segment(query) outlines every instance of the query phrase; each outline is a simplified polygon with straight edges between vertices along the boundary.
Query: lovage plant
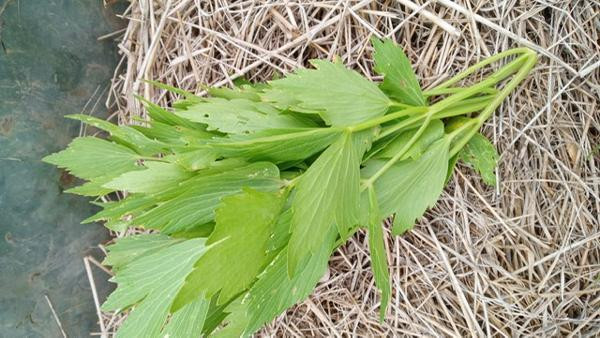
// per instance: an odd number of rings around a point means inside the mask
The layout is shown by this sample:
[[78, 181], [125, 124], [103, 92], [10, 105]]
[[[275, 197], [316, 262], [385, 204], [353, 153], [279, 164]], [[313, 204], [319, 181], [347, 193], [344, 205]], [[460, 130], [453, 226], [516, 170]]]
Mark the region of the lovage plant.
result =
[[[526, 48], [513, 49], [488, 58], [430, 90], [422, 90], [404, 52], [392, 42], [373, 39], [375, 72], [383, 76], [383, 83], [373, 83], [338, 62], [312, 60], [313, 69], [301, 69], [281, 79], [262, 84], [239, 83], [235, 88], [208, 88], [209, 97], [199, 97], [178, 89], [156, 84], [183, 97], [168, 110], [144, 100], [148, 116], [135, 125], [119, 126], [85, 115], [67, 116], [108, 132], [109, 138], [77, 137], [66, 149], [43, 159], [88, 182], [68, 191], [87, 196], [105, 196], [121, 190], [128, 196], [116, 202], [94, 202], [104, 209], [84, 222], [104, 221], [107, 228], [120, 232], [132, 227], [153, 230], [139, 235], [124, 237], [108, 247], [109, 254], [104, 263], [113, 269], [118, 286], [102, 306], [105, 311], [130, 311], [117, 336], [136, 337], [249, 336], [295, 303], [306, 298], [322, 276], [333, 251], [361, 228], [367, 229], [376, 285], [381, 289], [381, 317], [383, 321], [391, 291], [385, 251], [382, 219], [393, 218], [393, 234], [403, 234], [435, 203], [459, 158], [480, 172], [485, 182], [493, 184], [497, 155], [492, 144], [477, 131], [515, 87], [526, 77], [536, 62], [536, 54]], [[458, 87], [463, 79], [489, 65], [506, 59], [507, 63], [483, 80], [467, 87]]]

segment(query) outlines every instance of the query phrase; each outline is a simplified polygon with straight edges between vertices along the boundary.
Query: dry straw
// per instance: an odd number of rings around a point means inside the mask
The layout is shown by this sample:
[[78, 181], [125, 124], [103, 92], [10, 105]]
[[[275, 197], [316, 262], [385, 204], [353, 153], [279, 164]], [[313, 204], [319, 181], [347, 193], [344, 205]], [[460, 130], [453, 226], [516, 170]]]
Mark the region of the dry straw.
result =
[[[472, 171], [462, 165], [437, 204], [408, 235], [394, 238], [387, 234], [394, 294], [385, 322], [378, 322], [378, 293], [374, 285], [365, 235], [359, 232], [331, 258], [329, 271], [307, 301], [294, 307], [263, 329], [259, 335], [286, 336], [561, 336], [600, 335], [600, 232], [599, 217], [600, 113], [600, 3], [591, 0], [483, 1], [368, 1], [270, 1], [132, 0], [123, 18], [128, 21], [127, 29], [116, 35], [123, 58], [115, 73], [108, 104], [122, 124], [144, 113], [134, 93], [168, 107], [174, 97], [141, 81], [149, 78], [199, 93], [205, 85], [230, 85], [234, 77], [243, 76], [252, 81], [261, 81], [306, 65], [309, 59], [340, 56], [344, 63], [373, 79], [370, 36], [391, 37], [404, 47], [425, 87], [431, 86], [487, 56], [521, 44], [535, 49], [542, 57], [531, 76], [495, 113], [483, 130], [497, 146], [501, 155], [496, 188], [486, 187]], [[112, 334], [124, 317], [103, 313], [103, 335]]]

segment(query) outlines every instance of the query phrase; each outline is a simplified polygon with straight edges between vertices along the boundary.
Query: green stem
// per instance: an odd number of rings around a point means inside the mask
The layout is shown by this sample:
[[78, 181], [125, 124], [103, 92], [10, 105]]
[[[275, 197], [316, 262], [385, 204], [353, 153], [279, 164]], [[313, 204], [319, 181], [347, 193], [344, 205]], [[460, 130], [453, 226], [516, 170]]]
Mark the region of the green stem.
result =
[[[365, 130], [379, 125], [386, 122], [391, 121], [398, 118], [408, 116], [416, 114], [420, 114], [428, 111], [427, 107], [411, 107], [394, 113], [388, 114], [378, 118], [372, 119], [356, 125], [345, 128], [350, 132], [353, 132]], [[285, 189], [292, 189], [298, 182], [302, 175], [301, 174], [290, 180], [285, 180], [284, 185]], [[322, 128], [315, 131], [317, 132], [324, 130], [328, 130], [331, 128]], [[314, 129], [303, 133], [315, 133]], [[414, 118], [411, 120], [415, 120]]]
[[519, 54], [526, 54], [531, 53], [531, 50], [527, 48], [514, 48], [498, 54], [492, 56], [483, 60], [461, 72], [450, 79], [437, 86], [433, 90], [437, 90], [449, 87], [454, 84], [462, 80], [468, 76], [472, 74], [478, 70], [486, 66], [502, 59], [508, 56]]
[[289, 180], [284, 180], [284, 182], [283, 187], [289, 191], [291, 191], [291, 189], [295, 187], [299, 180], [303, 175], [303, 172], [295, 177]]
[[383, 138], [396, 132], [411, 126], [416, 123], [425, 118], [426, 118], [427, 115], [421, 115], [413, 117], [412, 117], [402, 121], [394, 125], [387, 128], [380, 133], [374, 140], [378, 140]]
[[[430, 91], [441, 93], [449, 86], [461, 80], [484, 66], [510, 55], [523, 54], [507, 64], [486, 79], [470, 87], [458, 90], [450, 89], [446, 91], [452, 95], [429, 107], [411, 107], [345, 128], [351, 132], [365, 130], [399, 118], [419, 114], [408, 118], [382, 131], [374, 140], [378, 140], [424, 120], [419, 128], [403, 148], [382, 166], [376, 173], [361, 184], [361, 192], [369, 187], [403, 156], [425, 131], [431, 120], [475, 112], [484, 109], [477, 118], [471, 120], [446, 136], [451, 140], [468, 129], [468, 133], [462, 137], [450, 151], [450, 157], [454, 156], [480, 128], [485, 121], [502, 102], [528, 74], [535, 64], [537, 57], [534, 52], [526, 48], [519, 48], [498, 54], [475, 65]], [[499, 91], [492, 87], [516, 72], [515, 76]], [[286, 188], [291, 189], [303, 175], [300, 175], [285, 183]], [[470, 98], [478, 93], [492, 93], [492, 95]]]
[[346, 128], [351, 132], [360, 131], [374, 127], [379, 125], [402, 117], [423, 113], [427, 112], [427, 107], [411, 107], [399, 111], [382, 116], [378, 118], [372, 119], [356, 125]]
[[398, 153], [397, 153], [382, 166], [375, 174], [370, 177], [364, 182], [362, 190], [364, 190], [369, 187], [382, 175], [402, 157], [410, 148], [423, 133], [429, 124], [434, 114], [433, 111], [429, 111], [426, 116], [425, 120], [417, 131], [411, 138], [401, 149]]
[[527, 55], [523, 55], [512, 61], [500, 69], [484, 80], [472, 86], [466, 88], [462, 91], [453, 94], [439, 102], [436, 103], [429, 108], [437, 112], [476, 94], [488, 87], [493, 86], [511, 75], [520, 69], [522, 65], [527, 59]]
[[[410, 147], [421, 135], [433, 117], [437, 118], [461, 115], [466, 111], [472, 112], [484, 109], [478, 117], [471, 120], [452, 132], [446, 135], [451, 140], [466, 130], [470, 128], [469, 133], [454, 146], [450, 152], [450, 157], [454, 156], [469, 140], [502, 102], [530, 72], [537, 60], [537, 55], [532, 51], [526, 48], [517, 48], [493, 56], [471, 67], [433, 89], [424, 93], [427, 96], [443, 94], [453, 94], [452, 96], [443, 100], [427, 109], [427, 114], [413, 117], [399, 123], [381, 133], [378, 138], [384, 137], [409, 126], [413, 123], [426, 119], [418, 131], [400, 151], [362, 185], [361, 192], [372, 186], [373, 182], [379, 177], [406, 153]], [[515, 54], [524, 54], [511, 62], [490, 77], [476, 85], [464, 89], [447, 88], [481, 68], [503, 58]], [[476, 92], [487, 93], [494, 95], [484, 99], [471, 101], [465, 107], [464, 103], [453, 108], [452, 105], [478, 93]], [[509, 81], [503, 89], [498, 92], [493, 88], [489, 88], [509, 76], [516, 71], [515, 77]], [[361, 227], [357, 226], [348, 232], [347, 236], [337, 239], [334, 249], [345, 243]]]
[[[435, 88], [427, 91], [422, 94], [427, 97], [436, 96], [440, 95], [453, 94], [461, 91], [465, 89], [461, 87], [451, 87], [449, 88]], [[498, 90], [492, 87], [488, 88], [485, 88], [480, 91], [481, 93], [486, 94], [494, 94], [498, 92]]]
[[[471, 137], [461, 139], [457, 145], [451, 149], [450, 158], [468, 141], [497, 107], [524, 78], [529, 72], [535, 63], [536, 57], [534, 53], [528, 49], [524, 49], [521, 56], [506, 65], [486, 79], [477, 84], [458, 92], [431, 106], [425, 116], [422, 115], [414, 117], [413, 119], [426, 119], [418, 130], [404, 147], [381, 167], [376, 173], [364, 182], [362, 190], [370, 186], [405, 154], [414, 143], [422, 134], [435, 114], [448, 108], [455, 104], [480, 92], [481, 90], [494, 85], [516, 72], [515, 76], [493, 99], [484, 109], [478, 118], [466, 124], [451, 134], [454, 137], [464, 130], [473, 126], [477, 126], [477, 128], [473, 128], [466, 134]], [[384, 137], [405, 127], [403, 124], [407, 123], [410, 119], [408, 119], [381, 133], [379, 137]], [[472, 72], [479, 68], [474, 68], [468, 71]]]
[[476, 119], [477, 124], [453, 146], [450, 152], [450, 158], [460, 151], [477, 132], [485, 122], [504, 100], [526, 77], [534, 66], [537, 61], [537, 56], [533, 51], [529, 51], [526, 55], [526, 60], [524, 64], [515, 75], [500, 91], [491, 103], [486, 107], [484, 109]]
[[495, 110], [510, 93], [524, 80], [537, 62], [537, 56], [534, 52], [530, 51], [524, 64], [515, 75], [500, 91], [496, 97], [492, 102], [481, 114], [478, 118], [481, 120], [480, 125], [488, 119]]
[[[433, 115], [432, 119], [439, 119], [476, 112], [486, 107], [492, 100], [494, 96], [490, 95], [468, 99], [448, 105], [449, 106], [437, 112]], [[375, 140], [378, 140], [404, 129], [411, 129], [422, 120], [426, 118], [426, 114], [418, 115], [407, 119], [385, 129], [377, 136]]]
[[447, 108], [443, 110], [438, 112], [434, 115], [434, 119], [439, 119], [473, 113], [485, 108], [495, 97], [495, 95], [486, 95], [480, 97], [472, 98], [464, 100]]

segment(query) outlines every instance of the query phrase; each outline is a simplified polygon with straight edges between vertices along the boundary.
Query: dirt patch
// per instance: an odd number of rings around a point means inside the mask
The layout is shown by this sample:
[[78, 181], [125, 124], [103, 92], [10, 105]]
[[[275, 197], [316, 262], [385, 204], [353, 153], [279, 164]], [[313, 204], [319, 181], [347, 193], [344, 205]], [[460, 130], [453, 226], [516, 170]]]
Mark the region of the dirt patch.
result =
[[15, 120], [13, 116], [5, 116], [1, 118], [0, 119], [0, 135], [5, 136], [9, 136], [15, 124]]

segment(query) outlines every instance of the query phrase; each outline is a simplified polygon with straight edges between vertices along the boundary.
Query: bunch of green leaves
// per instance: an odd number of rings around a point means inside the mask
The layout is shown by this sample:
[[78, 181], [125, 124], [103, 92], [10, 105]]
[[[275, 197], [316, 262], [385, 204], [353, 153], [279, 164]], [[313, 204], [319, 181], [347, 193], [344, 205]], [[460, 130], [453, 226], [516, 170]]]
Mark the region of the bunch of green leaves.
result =
[[[491, 143], [477, 130], [533, 67], [537, 57], [529, 49], [513, 49], [485, 60], [432, 89], [423, 92], [404, 52], [392, 42], [373, 39], [375, 71], [384, 78], [380, 84], [372, 82], [339, 63], [313, 59], [311, 69], [301, 69], [280, 79], [260, 84], [238, 82], [234, 88], [209, 88], [207, 98], [156, 83], [160, 87], [182, 96], [169, 110], [142, 99], [148, 116], [128, 126], [119, 126], [85, 115], [67, 116], [107, 132], [109, 138], [77, 137], [66, 149], [43, 159], [68, 171], [87, 182], [68, 191], [95, 198], [102, 210], [84, 222], [104, 221], [107, 228], [121, 232], [131, 227], [151, 229], [151, 233], [121, 238], [108, 247], [109, 254], [104, 263], [113, 269], [118, 286], [103, 305], [105, 311], [131, 311], [117, 334], [123, 337], [249, 336], [292, 305], [306, 298], [323, 275], [332, 251], [362, 227], [368, 232], [375, 282], [381, 290], [381, 317], [383, 321], [391, 292], [382, 219], [393, 218], [392, 234], [404, 234], [440, 196], [458, 158], [479, 171], [486, 183], [495, 184], [494, 170], [498, 156]], [[464, 88], [456, 84], [487, 65], [506, 58], [510, 60], [484, 80]], [[126, 197], [114, 202], [103, 202], [99, 197], [126, 191]]]

